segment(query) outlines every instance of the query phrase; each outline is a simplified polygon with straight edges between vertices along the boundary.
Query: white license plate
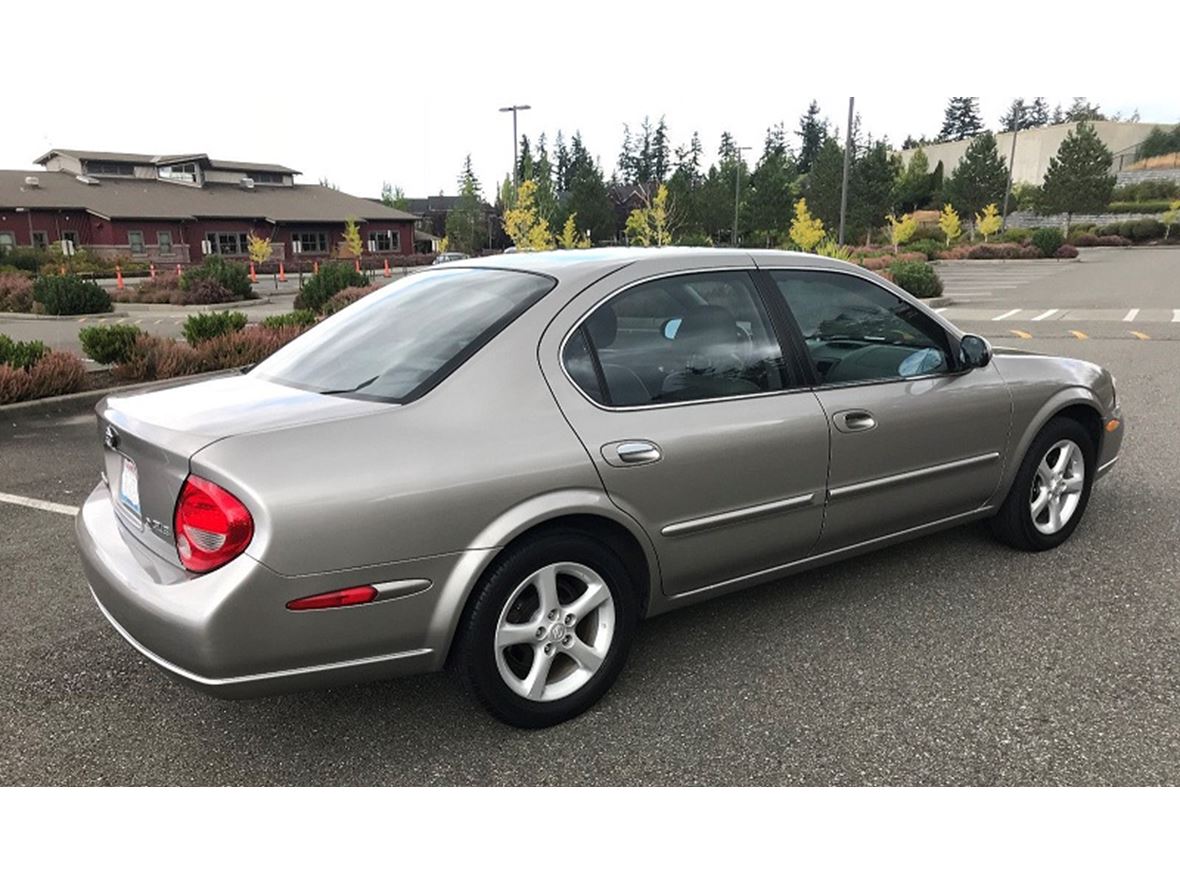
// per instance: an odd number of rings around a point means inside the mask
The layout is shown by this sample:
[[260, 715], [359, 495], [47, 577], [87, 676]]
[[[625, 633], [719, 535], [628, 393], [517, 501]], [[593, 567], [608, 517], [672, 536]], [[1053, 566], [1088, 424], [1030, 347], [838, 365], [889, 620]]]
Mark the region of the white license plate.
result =
[[127, 508], [137, 516], [141, 516], [141, 510], [138, 483], [138, 474], [135, 462], [131, 459], [124, 456], [119, 486], [119, 501]]

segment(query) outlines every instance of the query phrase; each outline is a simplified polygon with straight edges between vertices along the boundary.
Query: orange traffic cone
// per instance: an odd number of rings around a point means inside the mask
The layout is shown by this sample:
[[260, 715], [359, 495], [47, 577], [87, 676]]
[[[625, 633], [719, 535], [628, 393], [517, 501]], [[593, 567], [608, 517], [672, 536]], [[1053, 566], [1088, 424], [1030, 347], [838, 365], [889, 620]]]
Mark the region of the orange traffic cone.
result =
[[255, 270], [255, 266], [253, 261], [251, 261], [249, 267], [250, 278], [252, 283], [257, 283], [257, 278]]
[[151, 281], [156, 279], [156, 269], [153, 263], [149, 263], [149, 273]]
[[116, 264], [116, 288], [120, 291], [124, 290], [125, 286], [120, 264]]
[[278, 278], [280, 282], [286, 282], [287, 280], [285, 273], [284, 264], [280, 259], [279, 265]]
[[387, 278], [391, 277], [391, 271], [388, 258], [384, 259], [384, 265], [383, 276]]

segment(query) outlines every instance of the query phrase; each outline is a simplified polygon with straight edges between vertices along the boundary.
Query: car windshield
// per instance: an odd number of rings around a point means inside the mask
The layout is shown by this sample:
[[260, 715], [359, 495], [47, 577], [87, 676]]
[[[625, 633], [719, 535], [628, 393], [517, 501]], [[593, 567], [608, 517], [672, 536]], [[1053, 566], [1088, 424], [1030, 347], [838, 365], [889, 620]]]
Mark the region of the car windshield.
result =
[[250, 375], [315, 392], [392, 402], [407, 402], [427, 392], [555, 285], [554, 279], [530, 273], [474, 268], [459, 268], [418, 272], [379, 290], [321, 322], [257, 366]]

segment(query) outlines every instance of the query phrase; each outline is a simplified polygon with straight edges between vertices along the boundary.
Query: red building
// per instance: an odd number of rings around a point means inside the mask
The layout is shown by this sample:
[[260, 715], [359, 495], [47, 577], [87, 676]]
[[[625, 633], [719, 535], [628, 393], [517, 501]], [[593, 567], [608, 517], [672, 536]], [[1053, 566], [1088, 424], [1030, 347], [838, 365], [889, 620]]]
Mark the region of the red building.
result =
[[289, 259], [296, 253], [309, 258], [325, 257], [338, 251], [348, 218], [357, 221], [366, 251], [380, 255], [410, 254], [415, 251], [414, 215], [324, 186], [294, 183], [298, 171], [279, 165], [216, 160], [202, 154], [160, 156], [54, 149], [34, 161], [43, 171], [0, 170], [0, 253], [13, 246], [49, 247], [64, 240], [107, 257], [122, 256], [165, 263], [199, 262], [204, 254], [246, 257], [248, 233], [272, 239], [274, 259]]

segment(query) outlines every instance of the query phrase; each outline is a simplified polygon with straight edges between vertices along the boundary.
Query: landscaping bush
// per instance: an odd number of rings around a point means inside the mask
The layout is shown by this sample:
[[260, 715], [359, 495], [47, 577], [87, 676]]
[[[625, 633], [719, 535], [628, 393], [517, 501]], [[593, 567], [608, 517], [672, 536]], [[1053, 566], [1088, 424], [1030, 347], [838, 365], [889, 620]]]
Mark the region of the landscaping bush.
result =
[[1034, 247], [1013, 243], [989, 243], [965, 247], [965, 252], [961, 257], [973, 260], [1001, 260], [1034, 259], [1043, 257], [1040, 251]]
[[124, 362], [117, 364], [112, 368], [112, 375], [118, 382], [137, 382], [159, 380], [192, 374], [201, 371], [201, 362], [196, 350], [184, 342], [145, 333], [135, 339]]
[[1094, 232], [1099, 236], [1118, 236], [1121, 224], [1117, 222], [1099, 225]]
[[130, 303], [171, 304], [182, 304], [188, 293], [180, 287], [180, 278], [172, 274], [160, 274], [153, 280], [149, 278], [141, 282], [133, 288], [128, 288], [121, 292], [115, 292], [115, 301]]
[[1099, 237], [1096, 245], [1105, 246], [1130, 246], [1132, 242], [1128, 239], [1118, 235], [1105, 235]]
[[889, 266], [888, 271], [896, 285], [919, 298], [929, 298], [936, 297], [942, 293], [943, 289], [942, 281], [932, 267], [925, 262], [907, 261], [895, 261]]
[[33, 280], [25, 274], [18, 271], [0, 273], [0, 311], [27, 313], [33, 311]]
[[1180, 181], [1152, 179], [1116, 187], [1112, 195], [1112, 201], [1119, 202], [1134, 203], [1148, 201], [1168, 200], [1180, 197]]
[[84, 353], [96, 362], [105, 365], [126, 362], [136, 338], [141, 334], [141, 329], [130, 324], [97, 325], [79, 330], [79, 339]]
[[6, 335], [0, 334], [0, 364], [20, 369], [29, 369], [41, 359], [49, 350], [42, 341], [14, 341]]
[[1166, 226], [1163, 222], [1156, 219], [1145, 219], [1134, 220], [1131, 227], [1132, 234], [1130, 238], [1135, 242], [1144, 242], [1156, 239], [1162, 239], [1166, 232]]
[[75, 315], [107, 312], [111, 310], [111, 300], [106, 291], [92, 281], [84, 280], [73, 274], [58, 276], [41, 276], [35, 280], [33, 293], [34, 309], [49, 315]]
[[1034, 230], [1027, 228], [1013, 227], [999, 233], [995, 237], [995, 242], [1025, 244], [1031, 237]]
[[[200, 287], [208, 293], [214, 292], [209, 283], [213, 283], [225, 290], [236, 299], [246, 299], [256, 297], [252, 290], [248, 272], [244, 264], [226, 260], [216, 255], [208, 257], [199, 265], [184, 272], [181, 281], [181, 288], [190, 291]], [[191, 303], [216, 303], [233, 299], [222, 297], [215, 301], [193, 302]]]
[[217, 311], [190, 315], [185, 321], [183, 328], [183, 334], [186, 341], [191, 345], [195, 346], [200, 342], [244, 328], [248, 319], [245, 313], [235, 311]]
[[920, 252], [926, 256], [927, 260], [933, 260], [939, 253], [945, 249], [945, 240], [929, 239], [922, 239], [913, 241], [907, 244], [907, 249], [916, 252]]
[[1109, 204], [1107, 211], [1117, 214], [1132, 213], [1152, 214], [1167, 211], [1170, 205], [1170, 201], [1166, 199], [1137, 202], [1129, 202], [1117, 201]]
[[1077, 258], [1079, 253], [1077, 248], [1073, 245], [1069, 244], [1064, 244], [1058, 248], [1054, 254], [1054, 257], [1061, 259]]
[[317, 319], [316, 314], [310, 310], [296, 310], [290, 312], [268, 316], [263, 319], [261, 324], [264, 328], [273, 329], [287, 328], [291, 327], [304, 329], [314, 324]]
[[47, 250], [40, 250], [24, 247], [17, 247], [4, 254], [3, 263], [7, 266], [33, 274], [39, 273], [40, 269], [51, 257]]
[[251, 326], [231, 331], [199, 342], [195, 347], [185, 342], [148, 334], [141, 334], [134, 340], [126, 361], [115, 366], [111, 374], [120, 382], [136, 382], [160, 380], [209, 371], [237, 368], [259, 362], [299, 335], [304, 330], [300, 327], [267, 328], [263, 326]]
[[324, 316], [329, 316], [376, 290], [376, 286], [369, 285], [361, 287], [351, 286], [339, 291], [324, 303], [321, 309]]
[[6, 364], [0, 364], [0, 405], [26, 400], [75, 392], [84, 386], [86, 374], [85, 369], [78, 357], [62, 352], [47, 352], [29, 368], [19, 368]]
[[322, 313], [323, 305], [334, 295], [347, 287], [367, 287], [370, 281], [364, 274], [357, 272], [352, 264], [344, 262], [335, 262], [322, 264], [317, 273], [310, 276], [304, 283], [294, 302], [295, 309], [310, 309]]
[[1068, 243], [1076, 247], [1091, 247], [1100, 245], [1100, 239], [1095, 233], [1071, 233], [1068, 239]]
[[253, 326], [201, 341], [196, 348], [202, 371], [240, 367], [257, 363], [269, 356], [302, 333], [303, 329], [298, 327], [268, 328], [260, 326]]
[[1054, 255], [1064, 242], [1064, 237], [1059, 229], [1048, 227], [1034, 229], [1030, 237], [1031, 245], [1037, 249], [1042, 256], [1049, 257]]

